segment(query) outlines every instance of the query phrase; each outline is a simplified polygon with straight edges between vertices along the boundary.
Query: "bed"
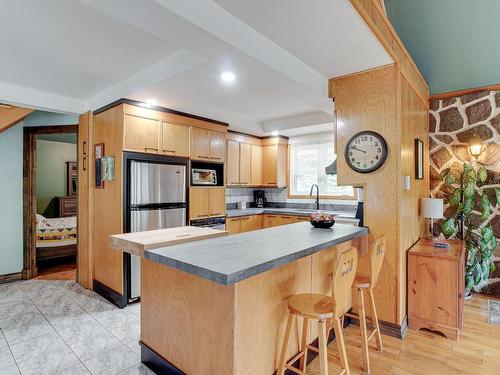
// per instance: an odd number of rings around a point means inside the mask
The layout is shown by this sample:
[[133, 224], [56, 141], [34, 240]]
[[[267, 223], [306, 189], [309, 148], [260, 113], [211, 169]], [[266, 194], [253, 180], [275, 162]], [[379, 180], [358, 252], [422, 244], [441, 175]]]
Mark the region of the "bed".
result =
[[36, 217], [36, 255], [37, 261], [76, 255], [77, 233], [77, 223], [76, 216], [72, 216], [57, 218], [45, 218], [44, 216], [37, 214]]

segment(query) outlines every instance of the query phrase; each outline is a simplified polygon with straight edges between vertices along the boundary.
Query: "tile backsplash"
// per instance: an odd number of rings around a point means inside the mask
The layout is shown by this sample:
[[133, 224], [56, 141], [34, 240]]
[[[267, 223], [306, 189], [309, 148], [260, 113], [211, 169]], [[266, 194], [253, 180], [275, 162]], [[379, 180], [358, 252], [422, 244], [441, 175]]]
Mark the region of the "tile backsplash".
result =
[[[292, 199], [288, 198], [287, 188], [242, 188], [226, 187], [226, 203], [231, 204], [241, 202], [253, 202], [253, 190], [264, 190], [267, 202], [280, 203], [301, 203], [310, 204], [314, 203], [314, 199]], [[321, 204], [330, 204], [352, 206], [358, 205], [356, 200], [346, 200], [324, 199], [320, 199]]]

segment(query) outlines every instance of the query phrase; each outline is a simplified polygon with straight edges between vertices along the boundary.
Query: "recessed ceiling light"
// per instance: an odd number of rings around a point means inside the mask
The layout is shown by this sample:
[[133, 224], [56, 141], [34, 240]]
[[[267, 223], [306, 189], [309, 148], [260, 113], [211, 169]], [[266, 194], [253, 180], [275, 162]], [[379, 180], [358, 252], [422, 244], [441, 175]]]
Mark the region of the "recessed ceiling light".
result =
[[156, 106], [158, 104], [156, 100], [151, 98], [150, 99], [146, 99], [146, 103], [150, 106]]
[[227, 83], [231, 83], [235, 81], [236, 77], [234, 73], [233, 72], [225, 71], [227, 72], [223, 72], [220, 77], [223, 82]]
[[273, 130], [271, 134], [274, 136], [278, 136], [279, 135], [279, 131], [275, 130], [274, 132]]

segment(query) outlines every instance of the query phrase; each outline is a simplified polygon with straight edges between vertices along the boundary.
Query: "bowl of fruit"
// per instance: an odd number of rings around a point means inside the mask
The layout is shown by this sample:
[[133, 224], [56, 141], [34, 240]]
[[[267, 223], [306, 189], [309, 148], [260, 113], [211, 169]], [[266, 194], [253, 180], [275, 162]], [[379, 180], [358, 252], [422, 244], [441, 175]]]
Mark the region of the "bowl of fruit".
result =
[[310, 215], [310, 222], [313, 227], [318, 228], [326, 229], [330, 228], [334, 225], [335, 221], [333, 215], [331, 214], [319, 212], [315, 212]]

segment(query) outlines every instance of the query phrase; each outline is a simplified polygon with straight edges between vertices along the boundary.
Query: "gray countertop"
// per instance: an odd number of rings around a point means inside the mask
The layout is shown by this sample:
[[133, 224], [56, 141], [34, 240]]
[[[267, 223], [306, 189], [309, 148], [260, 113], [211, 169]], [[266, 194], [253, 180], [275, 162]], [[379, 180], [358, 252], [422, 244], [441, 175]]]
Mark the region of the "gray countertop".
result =
[[229, 285], [281, 266], [333, 246], [350, 240], [368, 234], [368, 228], [341, 224], [337, 224], [331, 229], [315, 229], [307, 222], [297, 223], [227, 236], [150, 250], [145, 251], [145, 258], [225, 285]]
[[[300, 216], [308, 216], [317, 210], [307, 209], [281, 208], [247, 208], [245, 209], [233, 209], [227, 210], [227, 217], [236, 217], [252, 215], [264, 214], [282, 214]], [[322, 212], [329, 213], [335, 216], [333, 217], [355, 219], [355, 212], [346, 210], [342, 211], [320, 210]]]

